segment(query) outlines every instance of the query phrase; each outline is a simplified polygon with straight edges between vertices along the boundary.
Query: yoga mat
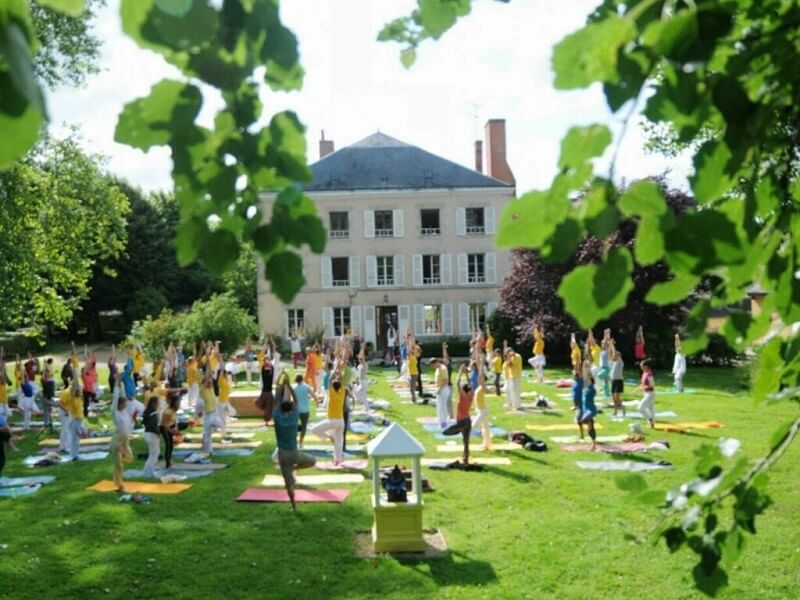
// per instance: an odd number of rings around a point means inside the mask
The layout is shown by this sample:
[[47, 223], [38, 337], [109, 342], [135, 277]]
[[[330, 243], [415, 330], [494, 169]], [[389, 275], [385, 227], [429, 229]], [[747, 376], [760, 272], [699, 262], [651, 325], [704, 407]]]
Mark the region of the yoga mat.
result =
[[[301, 451], [332, 451], [332, 444], [305, 444]], [[346, 452], [353, 453], [363, 452], [366, 450], [366, 446], [362, 444], [349, 444]]]
[[[207, 471], [205, 470], [213, 471], [220, 470], [228, 467], [228, 464], [218, 463], [194, 463], [181, 462], [172, 464], [172, 469], [177, 469], [181, 471], [191, 471], [195, 470], [200, 471]], [[166, 468], [164, 462], [160, 461], [157, 467], [162, 470]]]
[[[102, 451], [110, 451], [110, 444], [102, 444], [98, 445], [81, 445], [79, 449], [79, 453], [92, 453]], [[52, 447], [46, 447], [42, 448], [39, 448], [38, 453], [42, 455], [50, 454], [58, 452], [56, 448]], [[61, 452], [61, 454], [66, 454], [66, 452]]]
[[[59, 461], [56, 464], [72, 462], [68, 455], [52, 455], [39, 454], [26, 457], [23, 461], [23, 463], [30, 467], [34, 467], [36, 463], [46, 458], [52, 458]], [[79, 453], [78, 457], [79, 461], [92, 461], [105, 459], [109, 456], [109, 452], [103, 451], [95, 451], [93, 452]]]
[[[493, 444], [489, 451], [505, 451], [520, 450], [523, 448], [520, 445], [512, 443], [502, 443], [498, 444]], [[436, 450], [440, 452], [456, 453], [463, 452], [463, 444], [454, 444], [452, 445], [437, 445]], [[470, 444], [470, 452], [485, 452], [480, 444]]]
[[[214, 450], [252, 448], [257, 448], [262, 445], [262, 441], [254, 441], [250, 442], [236, 442], [226, 443], [214, 442], [212, 446]], [[175, 446], [176, 449], [185, 450], [187, 449], [192, 450], [199, 450], [203, 447], [202, 443], [190, 442], [184, 442]]]
[[673, 388], [674, 389], [657, 389], [656, 394], [659, 395], [678, 395], [687, 394], [691, 395], [699, 392], [695, 389], [689, 388], [685, 388], [683, 392], [679, 392]]
[[[507, 457], [470, 457], [470, 462], [482, 465], [511, 465], [511, 460]], [[424, 466], [436, 466], [449, 464], [454, 461], [452, 458], [444, 457], [422, 458], [420, 463]]]
[[[296, 485], [306, 485], [311, 486], [320, 485], [343, 484], [358, 484], [363, 483], [364, 479], [363, 475], [352, 473], [340, 473], [342, 474], [306, 475], [295, 475], [295, 481]], [[264, 487], [270, 487], [283, 488], [285, 484], [282, 475], [267, 474], [259, 484]]]
[[[255, 451], [254, 449], [238, 448], [226, 449], [214, 450], [213, 455], [217, 457], [231, 456], [238, 457], [251, 456]], [[187, 457], [196, 452], [195, 450], [185, 450], [176, 450], [173, 452], [173, 456], [178, 457]]]
[[691, 429], [715, 429], [724, 427], [723, 423], [715, 421], [708, 421], [704, 422], [681, 422], [659, 423], [655, 423], [655, 429], [670, 432], [682, 432]]
[[[638, 411], [627, 411], [625, 416], [619, 415], [615, 417], [611, 416], [612, 420], [635, 419], [644, 419], [645, 417]], [[654, 413], [656, 418], [673, 418], [679, 416], [673, 411], [662, 411]]]
[[333, 471], [344, 470], [361, 470], [366, 469], [368, 465], [368, 461], [363, 459], [359, 459], [355, 460], [346, 460], [337, 466], [331, 461], [323, 461], [317, 462], [314, 466], [314, 468]]
[[[104, 436], [100, 437], [79, 438], [80, 445], [91, 445], [110, 444], [112, 440], [112, 436]], [[59, 439], [44, 439], [39, 442], [39, 446], [50, 447], [58, 447], [60, 443]]]
[[507, 410], [507, 414], [551, 414], [560, 415], [564, 413], [561, 409], [553, 408], [525, 407], [520, 407], [519, 409], [515, 409]]
[[[295, 491], [295, 500], [299, 503], [316, 503], [323, 502], [342, 503], [351, 494], [349, 489], [313, 490], [299, 489]], [[249, 488], [238, 497], [236, 501], [243, 502], [289, 502], [288, 493], [282, 489]]]
[[576, 465], [582, 469], [608, 471], [626, 471], [639, 472], [655, 470], [671, 469], [672, 465], [665, 462], [652, 463], [636, 461], [576, 461]]
[[[330, 459], [333, 459], [333, 449], [311, 448], [306, 447], [299, 451], [315, 457]], [[357, 456], [348, 452], [343, 452], [343, 458], [347, 460], [352, 460], [357, 459]]]
[[[544, 425], [540, 424], [526, 424], [526, 429], [534, 431], [545, 431], [576, 430], [578, 429], [578, 425], [574, 423], [564, 423], [560, 424], [548, 424]], [[595, 423], [595, 429], [601, 429], [604, 427], [599, 423]]]
[[[587, 436], [582, 440], [579, 436], [573, 435], [567, 436], [551, 436], [550, 438], [554, 443], [565, 444], [591, 443], [591, 439]], [[622, 434], [618, 435], [597, 436], [596, 441], [602, 443], [616, 443], [623, 442], [628, 438], [628, 434]]]
[[266, 429], [266, 427], [263, 420], [252, 420], [250, 421], [228, 421], [226, 425], [227, 429]]
[[[159, 494], [177, 494], [192, 488], [191, 484], [173, 483], [127, 482], [124, 482], [125, 492], [130, 493]], [[101, 492], [112, 492], [117, 491], [117, 487], [112, 480], [103, 480], [95, 484], [86, 488], [85, 490]]]
[[[508, 433], [505, 429], [498, 427], [490, 427], [490, 433], [491, 437], [506, 438]], [[434, 438], [438, 440], [450, 440], [455, 438], [458, 436], [447, 436], [440, 432], [434, 435]], [[478, 439], [482, 439], [482, 434], [480, 430], [472, 428], [471, 432], [471, 436]]]
[[435, 416], [429, 415], [430, 416], [425, 416], [417, 417], [416, 422], [424, 425], [427, 424], [434, 424], [438, 425], [438, 421], [436, 417]]
[[46, 475], [40, 476], [7, 477], [0, 477], [0, 487], [15, 487], [39, 484], [45, 484], [53, 482], [56, 478], [54, 476]]
[[[623, 443], [619, 444], [598, 444], [594, 451], [612, 453], [643, 452], [647, 450], [647, 445], [640, 443]], [[569, 452], [591, 452], [591, 446], [587, 444], [569, 444], [560, 446], [562, 450]]]
[[6, 487], [0, 488], [0, 497], [15, 498], [22, 496], [26, 496], [34, 493], [41, 489], [41, 483], [32, 485], [13, 487]]
[[351, 422], [349, 426], [351, 431], [357, 434], [365, 434], [378, 432], [384, 429], [372, 423], [360, 422]]
[[124, 471], [123, 476], [126, 481], [129, 479], [141, 479], [150, 481], [155, 480], [159, 480], [163, 477], [172, 475], [190, 478], [195, 478], [207, 476], [212, 474], [213, 470], [200, 470], [194, 469], [184, 470], [174, 467], [167, 469], [156, 469], [154, 477], [147, 477], [143, 469], [129, 469]]
[[[362, 442], [367, 441], [371, 438], [369, 435], [361, 433], [356, 433], [348, 432], [348, 441], [352, 440], [358, 442]], [[311, 427], [309, 425], [309, 434], [307, 435], [307, 439], [314, 442], [330, 442], [330, 439], [326, 437], [321, 437], [310, 433]]]

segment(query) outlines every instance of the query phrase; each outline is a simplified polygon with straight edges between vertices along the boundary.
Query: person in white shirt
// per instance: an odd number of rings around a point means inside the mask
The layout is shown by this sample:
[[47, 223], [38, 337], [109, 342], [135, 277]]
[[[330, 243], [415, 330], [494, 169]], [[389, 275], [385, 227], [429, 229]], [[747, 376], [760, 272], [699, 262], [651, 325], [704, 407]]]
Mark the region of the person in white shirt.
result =
[[296, 369], [298, 368], [298, 363], [303, 364], [303, 357], [301, 347], [301, 342], [297, 335], [293, 334], [290, 340], [290, 347], [292, 356], [293, 368]]
[[687, 371], [687, 367], [685, 355], [682, 353], [681, 340], [679, 334], [675, 334], [675, 354], [672, 372], [674, 379], [674, 387], [679, 393], [683, 393], [684, 389], [684, 379]]
[[117, 393], [112, 396], [111, 412], [116, 429], [112, 439], [112, 454], [114, 458], [114, 481], [118, 491], [125, 492], [123, 477], [123, 473], [124, 463], [131, 463], [133, 459], [130, 444], [130, 437], [133, 430], [134, 421], [126, 408], [127, 399], [124, 395]]

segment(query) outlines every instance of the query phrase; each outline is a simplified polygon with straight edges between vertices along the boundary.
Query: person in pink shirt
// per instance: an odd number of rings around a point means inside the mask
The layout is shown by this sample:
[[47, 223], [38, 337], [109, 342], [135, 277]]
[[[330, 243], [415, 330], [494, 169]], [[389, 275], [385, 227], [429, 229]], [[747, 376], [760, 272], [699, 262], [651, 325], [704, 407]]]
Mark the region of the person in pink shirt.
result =
[[637, 330], [635, 339], [634, 352], [634, 356], [637, 362], [641, 362], [647, 358], [645, 346], [645, 340], [644, 336], [643, 327], [640, 325]]
[[96, 360], [96, 355], [93, 353], [89, 354], [85, 348], [84, 352], [85, 356], [85, 363], [81, 372], [81, 376], [83, 389], [83, 407], [84, 417], [88, 418], [89, 414], [89, 408], [90, 404], [94, 403], [96, 399], [96, 385], [97, 381]]
[[655, 383], [649, 360], [643, 360], [640, 364], [642, 375], [639, 388], [643, 391], [644, 395], [638, 407], [640, 412], [649, 422], [651, 428], [654, 428], [655, 422]]

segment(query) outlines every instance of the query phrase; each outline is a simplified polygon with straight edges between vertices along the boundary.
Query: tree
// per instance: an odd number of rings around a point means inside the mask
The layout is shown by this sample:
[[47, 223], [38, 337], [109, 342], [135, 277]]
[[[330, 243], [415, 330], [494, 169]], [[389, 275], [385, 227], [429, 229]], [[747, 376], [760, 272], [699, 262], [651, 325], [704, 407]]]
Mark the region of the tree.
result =
[[[757, 318], [741, 310], [732, 311], [721, 331], [734, 349], [752, 346], [759, 354], [752, 389], [755, 400], [797, 401], [800, 396], [799, 330], [788, 326], [800, 320], [800, 209], [800, 80], [794, 67], [800, 59], [800, 4], [787, 0], [710, 0], [700, 3], [678, 0], [604, 0], [588, 18], [586, 26], [564, 38], [553, 50], [554, 86], [565, 91], [601, 84], [610, 110], [623, 113], [624, 124], [637, 117], [673, 133], [694, 156], [694, 173], [690, 181], [698, 208], [672, 218], [661, 191], [641, 183], [619, 194], [613, 185], [616, 150], [606, 175], [594, 174], [594, 162], [612, 143], [612, 134], [603, 124], [571, 128], [562, 140], [559, 171], [548, 189], [530, 192], [510, 203], [501, 216], [497, 241], [500, 246], [532, 248], [545, 258], [564, 262], [587, 235], [606, 241], [622, 218], [637, 219], [635, 249], [608, 246], [600, 264], [575, 266], [558, 288], [567, 309], [584, 328], [608, 317], [626, 302], [633, 287], [634, 264], [647, 265], [664, 260], [671, 279], [652, 287], [644, 299], [658, 307], [680, 302], [706, 277], [710, 295], [695, 304], [687, 318], [685, 351], [692, 355], [708, 345], [707, 323], [710, 310], [739, 303], [754, 283], [768, 292], [763, 312]], [[642, 476], [631, 474], [618, 479], [619, 486], [661, 505], [662, 517], [655, 535], [664, 539], [671, 552], [687, 547], [700, 558], [693, 572], [697, 588], [712, 595], [727, 582], [726, 566], [738, 556], [747, 534], [755, 534], [755, 520], [771, 503], [765, 488], [767, 471], [800, 433], [800, 415], [780, 426], [771, 439], [769, 452], [755, 464], [736, 455], [737, 445], [705, 445], [697, 452], [696, 478], [664, 494], [651, 490]], [[426, 37], [439, 37], [469, 10], [470, 0], [418, 0], [418, 8], [409, 19], [393, 22], [381, 35], [404, 44], [405, 57]], [[579, 190], [588, 190], [576, 206], [569, 199]]]
[[251, 315], [257, 318], [258, 312], [257, 287], [257, 257], [255, 251], [249, 246], [245, 246], [234, 267], [221, 276], [225, 291], [232, 293], [239, 305]]
[[0, 289], [4, 290], [2, 326], [13, 327], [24, 324], [47, 323], [64, 326], [70, 321], [73, 312], [87, 296], [93, 267], [96, 263], [111, 260], [120, 254], [126, 243], [125, 219], [130, 207], [124, 195], [99, 167], [100, 158], [83, 153], [73, 139], [58, 140], [46, 138], [25, 160], [10, 170], [0, 173], [0, 256], [4, 257], [0, 275]]
[[[634, 251], [636, 236], [636, 223], [628, 218], [604, 242], [593, 236], [583, 239], [572, 255], [564, 262], [545, 261], [537, 251], [525, 249], [512, 250], [513, 260], [512, 269], [501, 290], [501, 312], [513, 325], [518, 344], [528, 344], [532, 338], [532, 328], [535, 323], [541, 324], [547, 332], [548, 353], [558, 361], [559, 356], [565, 364], [569, 361], [569, 335], [576, 332], [580, 340], [584, 332], [572, 316], [565, 310], [563, 301], [557, 292], [563, 278], [577, 266], [595, 264], [601, 261], [604, 253], [609, 247], [625, 247]], [[610, 327], [623, 355], [631, 355], [635, 332], [639, 325], [646, 325], [648, 337], [648, 354], [664, 364], [673, 357], [673, 335], [682, 325], [690, 308], [697, 299], [694, 295], [675, 304], [659, 307], [645, 302], [646, 295], [654, 285], [668, 280], [669, 270], [662, 260], [651, 265], [636, 266], [633, 273], [633, 287], [626, 304], [613, 314], [597, 323], [598, 328]], [[658, 182], [663, 190], [670, 210], [676, 215], [682, 214], [695, 205], [692, 199], [685, 194], [675, 190], [667, 190], [662, 182]]]

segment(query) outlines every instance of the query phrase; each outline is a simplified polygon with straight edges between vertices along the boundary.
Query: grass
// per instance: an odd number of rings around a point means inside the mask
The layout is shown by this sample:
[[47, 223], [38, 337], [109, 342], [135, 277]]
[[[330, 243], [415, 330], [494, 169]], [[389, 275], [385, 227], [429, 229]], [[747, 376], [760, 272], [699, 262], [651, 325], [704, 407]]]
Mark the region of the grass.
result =
[[[358, 485], [344, 505], [302, 505], [296, 517], [285, 504], [240, 504], [233, 501], [246, 487], [256, 485], [266, 472], [276, 472], [269, 461], [275, 435], [270, 431], [257, 436], [267, 442], [250, 458], [217, 458], [233, 466], [193, 482], [193, 489], [177, 496], [155, 496], [151, 505], [119, 505], [116, 495], [84, 491], [87, 485], [112, 476], [111, 460], [63, 465], [45, 471], [59, 478], [33, 496], [0, 501], [0, 589], [7, 598], [151, 597], [194, 598], [290, 597], [295, 598], [697, 598], [691, 575], [695, 557], [686, 551], [670, 555], [664, 546], [637, 545], [625, 540], [624, 532], [646, 533], [658, 519], [654, 508], [636, 503], [615, 486], [613, 474], [578, 470], [573, 461], [592, 456], [564, 453], [551, 443], [548, 453], [510, 452], [511, 467], [490, 467], [486, 473], [424, 471], [437, 491], [426, 496], [424, 526], [442, 528], [451, 552], [446, 558], [419, 561], [384, 558], [370, 561], [353, 557], [353, 532], [371, 527], [370, 484]], [[727, 427], [691, 435], [666, 434], [673, 447], [663, 456], [677, 466], [674, 470], [644, 473], [651, 486], [664, 489], [692, 478], [693, 449], [719, 437], [737, 437], [752, 458], [765, 451], [771, 431], [794, 413], [790, 405], [756, 407], [746, 393], [731, 388], [737, 378], [732, 370], [692, 370], [686, 383], [700, 393], [682, 396], [660, 395], [657, 410], [675, 410], [683, 420], [721, 419]], [[730, 571], [728, 585], [718, 596], [725, 598], [795, 598], [798, 586], [800, 491], [796, 472], [800, 451], [796, 444], [771, 473], [769, 490], [775, 503], [757, 523], [759, 531]], [[424, 443], [433, 457], [437, 441], [414, 420], [416, 416], [433, 414], [434, 408], [402, 404], [387, 383], [390, 371], [371, 370], [378, 380], [370, 395], [394, 401], [388, 417], [403, 424]], [[522, 430], [527, 422], [561, 422], [571, 418], [542, 415], [509, 416], [502, 411], [500, 398], [489, 397], [495, 425]], [[37, 445], [32, 433], [11, 456], [5, 475], [32, 474], [20, 461]], [[602, 434], [622, 433], [626, 427], [601, 416]], [[534, 386], [526, 379], [524, 389], [539, 389], [568, 409], [568, 401], [556, 397], [552, 386]], [[134, 451], [144, 451], [144, 442], [136, 441]]]

